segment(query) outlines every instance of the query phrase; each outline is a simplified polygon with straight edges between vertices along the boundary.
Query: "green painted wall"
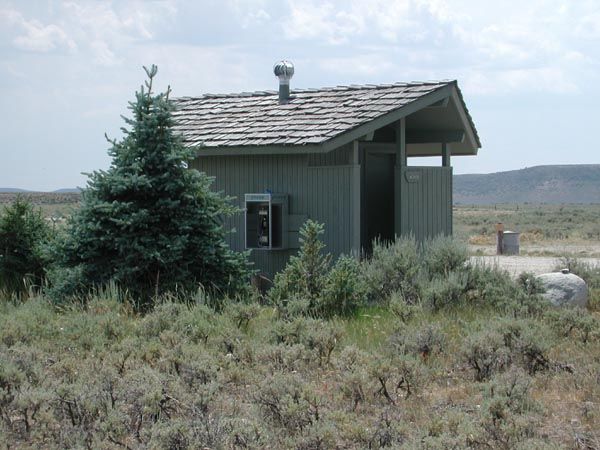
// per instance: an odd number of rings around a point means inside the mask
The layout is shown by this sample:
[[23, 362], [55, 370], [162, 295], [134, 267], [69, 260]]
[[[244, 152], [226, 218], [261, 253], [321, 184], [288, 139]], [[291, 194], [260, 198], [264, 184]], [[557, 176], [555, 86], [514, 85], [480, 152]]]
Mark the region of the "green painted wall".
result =
[[408, 167], [396, 168], [396, 192], [400, 192], [401, 199], [400, 224], [400, 235], [412, 234], [419, 240], [435, 237], [440, 234], [452, 235], [452, 167]]
[[[324, 240], [328, 251], [335, 256], [351, 252], [354, 233], [353, 217], [355, 189], [359, 189], [353, 182], [356, 167], [350, 164], [350, 147], [347, 146], [326, 154], [288, 155], [226, 156], [215, 157], [207, 156], [198, 157], [193, 163], [191, 167], [215, 177], [214, 189], [235, 197], [234, 203], [241, 208], [245, 193], [260, 193], [270, 190], [271, 192], [288, 194], [289, 198], [288, 212], [291, 216], [289, 221], [288, 234], [291, 243], [298, 243], [298, 229], [308, 217], [325, 224]], [[282, 269], [291, 255], [295, 253], [295, 249], [266, 251], [262, 250], [253, 250], [250, 257], [256, 266], [270, 278], [278, 271]], [[226, 221], [225, 228], [237, 230], [229, 236], [229, 243], [232, 248], [240, 251], [244, 250], [244, 216], [242, 212]]]
[[[361, 241], [364, 247], [365, 233], [365, 215], [369, 210], [368, 203], [378, 204], [377, 199], [369, 199], [365, 192], [365, 175], [360, 164], [354, 164], [352, 144], [325, 154], [284, 155], [212, 156], [200, 156], [192, 163], [192, 167], [216, 178], [213, 188], [235, 198], [234, 203], [242, 209], [245, 193], [261, 193], [267, 191], [289, 194], [288, 210], [289, 214], [288, 237], [291, 248], [286, 250], [253, 250], [250, 258], [258, 269], [270, 278], [284, 267], [289, 257], [297, 251], [299, 228], [306, 219], [311, 218], [325, 224], [324, 241], [327, 249], [334, 257], [343, 254], [356, 254]], [[412, 233], [417, 239], [452, 233], [452, 167], [411, 167], [395, 168], [393, 182], [389, 183], [395, 195], [401, 195], [401, 211], [394, 211], [394, 217], [401, 235]], [[225, 227], [236, 231], [229, 236], [229, 244], [234, 250], [244, 251], [244, 214], [240, 213], [226, 221]], [[364, 154], [357, 160], [364, 164]]]

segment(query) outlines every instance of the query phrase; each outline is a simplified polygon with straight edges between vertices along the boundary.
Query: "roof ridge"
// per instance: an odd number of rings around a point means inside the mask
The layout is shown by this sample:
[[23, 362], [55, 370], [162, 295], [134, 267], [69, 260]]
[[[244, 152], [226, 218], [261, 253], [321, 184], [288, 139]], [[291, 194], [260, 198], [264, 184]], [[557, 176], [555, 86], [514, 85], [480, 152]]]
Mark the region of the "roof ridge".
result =
[[[409, 87], [419, 86], [442, 85], [456, 83], [456, 79], [445, 79], [441, 80], [414, 81], [406, 82], [401, 82], [374, 84], [357, 84], [341, 85], [329, 87], [313, 88], [307, 88], [291, 89], [289, 94], [300, 93], [313, 93], [339, 91], [364, 90], [381, 89], [387, 89], [406, 86]], [[204, 99], [219, 98], [233, 98], [256, 97], [264, 97], [272, 95], [278, 95], [278, 91], [274, 90], [260, 90], [256, 91], [233, 93], [206, 93], [199, 96], [190, 96], [176, 97], [175, 99], [180, 101]]]

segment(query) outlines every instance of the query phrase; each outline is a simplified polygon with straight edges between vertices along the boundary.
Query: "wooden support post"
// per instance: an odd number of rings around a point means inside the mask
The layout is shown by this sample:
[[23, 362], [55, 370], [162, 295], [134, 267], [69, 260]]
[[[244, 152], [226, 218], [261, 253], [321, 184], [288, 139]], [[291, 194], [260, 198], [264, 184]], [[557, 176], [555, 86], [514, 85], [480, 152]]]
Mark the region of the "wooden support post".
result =
[[450, 167], [451, 165], [451, 161], [450, 150], [446, 142], [442, 142], [442, 166], [445, 167]]
[[395, 128], [396, 134], [395, 151], [396, 149], [396, 160], [394, 172], [394, 233], [398, 238], [402, 233], [401, 225], [402, 221], [402, 208], [401, 195], [402, 175], [407, 165], [406, 144], [406, 125], [405, 118], [401, 118], [396, 124]]
[[362, 192], [361, 167], [360, 163], [359, 146], [358, 140], [354, 140], [352, 144], [352, 151], [353, 181], [353, 196], [352, 200], [353, 204], [353, 232], [352, 243], [353, 251], [355, 251], [357, 257], [360, 257], [362, 252], [361, 245], [361, 214]]
[[406, 144], [406, 129], [405, 118], [401, 118], [396, 124], [395, 130], [396, 132], [396, 167], [404, 167], [407, 165]]
[[497, 241], [497, 245], [496, 252], [497, 250], [497, 255], [502, 255], [503, 253], [503, 239], [504, 227], [503, 223], [497, 223], [496, 225]]

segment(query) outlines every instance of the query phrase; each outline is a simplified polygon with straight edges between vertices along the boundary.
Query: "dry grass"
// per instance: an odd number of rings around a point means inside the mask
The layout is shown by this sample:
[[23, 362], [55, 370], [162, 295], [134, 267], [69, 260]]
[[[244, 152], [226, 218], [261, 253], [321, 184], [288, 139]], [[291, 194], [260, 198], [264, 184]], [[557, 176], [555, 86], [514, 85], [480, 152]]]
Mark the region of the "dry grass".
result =
[[540, 256], [560, 256], [566, 253], [578, 254], [579, 256], [600, 257], [600, 224], [597, 219], [600, 215], [600, 204], [569, 204], [563, 205], [529, 204], [513, 205], [500, 204], [496, 205], [455, 205], [454, 210], [454, 234], [460, 240], [473, 246], [473, 250], [489, 254], [495, 253], [495, 224], [502, 221], [506, 230], [521, 231], [521, 253]]

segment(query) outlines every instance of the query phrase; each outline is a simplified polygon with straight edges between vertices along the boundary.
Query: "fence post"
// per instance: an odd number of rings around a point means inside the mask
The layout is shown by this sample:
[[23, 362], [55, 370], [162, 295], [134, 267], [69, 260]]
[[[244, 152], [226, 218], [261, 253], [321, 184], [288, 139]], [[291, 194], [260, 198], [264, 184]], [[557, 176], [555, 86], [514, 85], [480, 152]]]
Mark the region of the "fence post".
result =
[[503, 239], [504, 227], [503, 223], [497, 223], [496, 226], [497, 239], [496, 240], [497, 245], [496, 248], [497, 255], [502, 255], [503, 253]]

